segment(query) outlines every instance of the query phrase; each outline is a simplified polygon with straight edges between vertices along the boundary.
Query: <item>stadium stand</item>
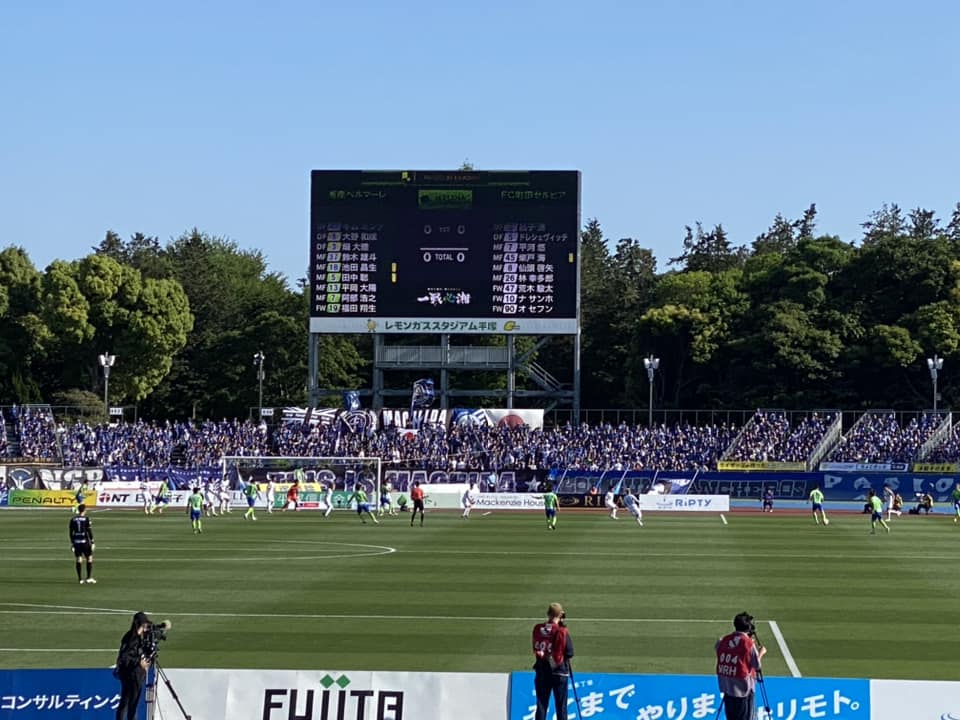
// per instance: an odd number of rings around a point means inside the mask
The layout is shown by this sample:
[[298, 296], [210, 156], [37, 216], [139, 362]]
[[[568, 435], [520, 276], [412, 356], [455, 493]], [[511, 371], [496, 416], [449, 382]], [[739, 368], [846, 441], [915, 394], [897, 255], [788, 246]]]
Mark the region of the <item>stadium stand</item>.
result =
[[825, 439], [828, 431], [837, 419], [838, 412], [812, 413], [801, 420], [797, 425], [792, 427], [786, 411], [758, 410], [741, 432], [724, 456], [725, 460], [745, 461], [808, 462]]
[[944, 420], [944, 416], [940, 414], [926, 413], [918, 419], [913, 417], [903, 428], [899, 424], [896, 414], [890, 411], [870, 411], [861, 417], [827, 458], [828, 462], [863, 463], [907, 463], [915, 459], [920, 449], [938, 429]]

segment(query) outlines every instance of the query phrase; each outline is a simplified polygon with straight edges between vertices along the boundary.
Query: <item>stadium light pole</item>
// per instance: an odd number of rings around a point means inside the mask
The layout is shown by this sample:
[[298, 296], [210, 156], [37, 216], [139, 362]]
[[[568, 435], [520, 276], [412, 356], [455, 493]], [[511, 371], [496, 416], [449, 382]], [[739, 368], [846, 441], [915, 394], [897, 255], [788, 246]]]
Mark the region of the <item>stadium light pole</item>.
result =
[[111, 369], [116, 361], [116, 356], [107, 353], [103, 353], [98, 356], [98, 364], [102, 367], [105, 381], [104, 396], [104, 402], [106, 418], [108, 425], [110, 421], [109, 404], [109, 380]]
[[936, 412], [937, 408], [938, 395], [937, 391], [938, 379], [938, 372], [942, 369], [944, 360], [935, 354], [932, 358], [927, 358], [927, 365], [929, 370], [933, 388], [933, 411]]
[[263, 367], [265, 359], [265, 355], [262, 351], [258, 351], [253, 357], [254, 365], [258, 367], [258, 372], [257, 372], [259, 387], [258, 412], [258, 422], [262, 419], [263, 399], [263, 391], [264, 371]]
[[649, 384], [648, 422], [648, 427], [652, 427], [653, 423], [653, 384], [655, 371], [659, 368], [660, 359], [651, 355], [648, 357], [644, 358], [644, 367], [646, 367]]

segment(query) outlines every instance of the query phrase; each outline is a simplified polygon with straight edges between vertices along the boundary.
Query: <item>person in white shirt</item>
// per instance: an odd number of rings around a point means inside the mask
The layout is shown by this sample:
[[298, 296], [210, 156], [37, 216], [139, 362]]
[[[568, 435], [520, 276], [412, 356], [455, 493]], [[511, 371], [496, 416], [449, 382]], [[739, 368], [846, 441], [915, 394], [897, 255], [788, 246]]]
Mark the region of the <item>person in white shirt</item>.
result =
[[153, 496], [148, 483], [145, 479], [140, 479], [139, 488], [142, 498], [144, 513], [149, 514], [153, 504]]
[[225, 478], [221, 480], [219, 492], [220, 510], [221, 515], [226, 514], [231, 512], [231, 505], [232, 493], [228, 480]]
[[617, 520], [617, 513], [616, 496], [612, 487], [606, 492], [604, 500], [605, 505], [610, 511], [609, 515], [611, 519]]
[[476, 483], [471, 482], [469, 488], [463, 493], [462, 500], [463, 509], [462, 518], [467, 519], [469, 518], [471, 509], [476, 503], [479, 498], [479, 490], [477, 487]]
[[643, 525], [642, 518], [642, 511], [639, 499], [638, 498], [633, 491], [628, 489], [627, 493], [623, 497], [623, 501], [630, 514], [634, 516], [638, 524], [641, 526]]
[[267, 512], [272, 514], [275, 503], [276, 491], [276, 482], [271, 478], [268, 480], [266, 494]]

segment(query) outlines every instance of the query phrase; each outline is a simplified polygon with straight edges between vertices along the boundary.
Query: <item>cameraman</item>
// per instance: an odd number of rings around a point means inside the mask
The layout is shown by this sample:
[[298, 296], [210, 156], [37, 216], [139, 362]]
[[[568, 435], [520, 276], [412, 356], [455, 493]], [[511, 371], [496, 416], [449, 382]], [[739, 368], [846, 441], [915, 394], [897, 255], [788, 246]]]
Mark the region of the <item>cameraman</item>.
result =
[[534, 626], [532, 634], [532, 643], [535, 660], [533, 668], [535, 672], [536, 713], [535, 720], [545, 720], [547, 716], [551, 693], [554, 699], [556, 720], [567, 720], [567, 687], [571, 672], [569, 660], [574, 656], [573, 644], [565, 623], [565, 613], [560, 603], [550, 603], [547, 612], [547, 621]]
[[733, 621], [735, 630], [718, 641], [715, 646], [717, 658], [716, 670], [718, 678], [718, 683], [727, 720], [751, 720], [755, 717], [754, 708], [755, 685], [762, 658], [767, 650], [755, 640], [755, 628], [752, 616], [744, 612], [735, 616]]
[[134, 616], [130, 629], [123, 636], [117, 658], [114, 674], [120, 681], [121, 685], [120, 701], [116, 713], [116, 720], [136, 720], [138, 708], [150, 660], [146, 655], [146, 640], [144, 636], [152, 624], [145, 612], [137, 612]]

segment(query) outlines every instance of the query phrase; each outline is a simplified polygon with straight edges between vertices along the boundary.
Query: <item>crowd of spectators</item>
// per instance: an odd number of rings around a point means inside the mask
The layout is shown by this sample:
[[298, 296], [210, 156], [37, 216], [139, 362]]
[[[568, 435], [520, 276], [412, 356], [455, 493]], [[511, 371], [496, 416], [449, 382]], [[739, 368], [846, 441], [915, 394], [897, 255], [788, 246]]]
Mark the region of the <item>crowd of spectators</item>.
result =
[[[813, 413], [792, 427], [784, 412], [758, 412], [743, 430], [731, 424], [692, 425], [684, 423], [654, 426], [569, 424], [545, 429], [482, 425], [428, 425], [415, 429], [391, 427], [353, 430], [338, 422], [308, 426], [296, 423], [269, 429], [265, 424], [235, 421], [139, 422], [92, 426], [85, 423], [55, 425], [49, 409], [23, 408], [14, 416], [23, 458], [60, 461], [70, 466], [207, 467], [218, 465], [222, 456], [361, 456], [382, 458], [385, 463], [435, 470], [712, 470], [734, 440], [726, 459], [795, 462], [808, 460], [836, 418], [834, 413]], [[859, 421], [827, 459], [835, 462], [898, 463], [911, 461], [942, 420], [942, 416], [926, 415], [901, 427], [892, 413], [871, 413]], [[956, 460], [960, 453], [960, 432], [928, 459], [932, 462]], [[0, 441], [6, 438], [0, 424]]]
[[895, 413], [872, 412], [865, 415], [858, 422], [844, 437], [827, 459], [829, 462], [868, 463], [884, 464], [891, 463], [908, 463], [915, 459], [917, 452], [944, 420], [943, 415], [927, 413], [918, 419], [913, 417], [904, 428], [900, 426]]
[[15, 417], [20, 446], [20, 455], [25, 458], [40, 461], [60, 461], [59, 445], [57, 441], [56, 426], [52, 411], [47, 407], [21, 406], [12, 410]]
[[931, 463], [956, 463], [960, 458], [960, 425], [955, 424], [951, 433], [947, 439], [936, 447], [931, 453], [924, 458], [924, 462]]
[[746, 425], [727, 456], [729, 460], [748, 461], [806, 462], [824, 439], [829, 428], [836, 419], [836, 413], [812, 413], [795, 426], [792, 426], [785, 412], [758, 410], [750, 422]]

